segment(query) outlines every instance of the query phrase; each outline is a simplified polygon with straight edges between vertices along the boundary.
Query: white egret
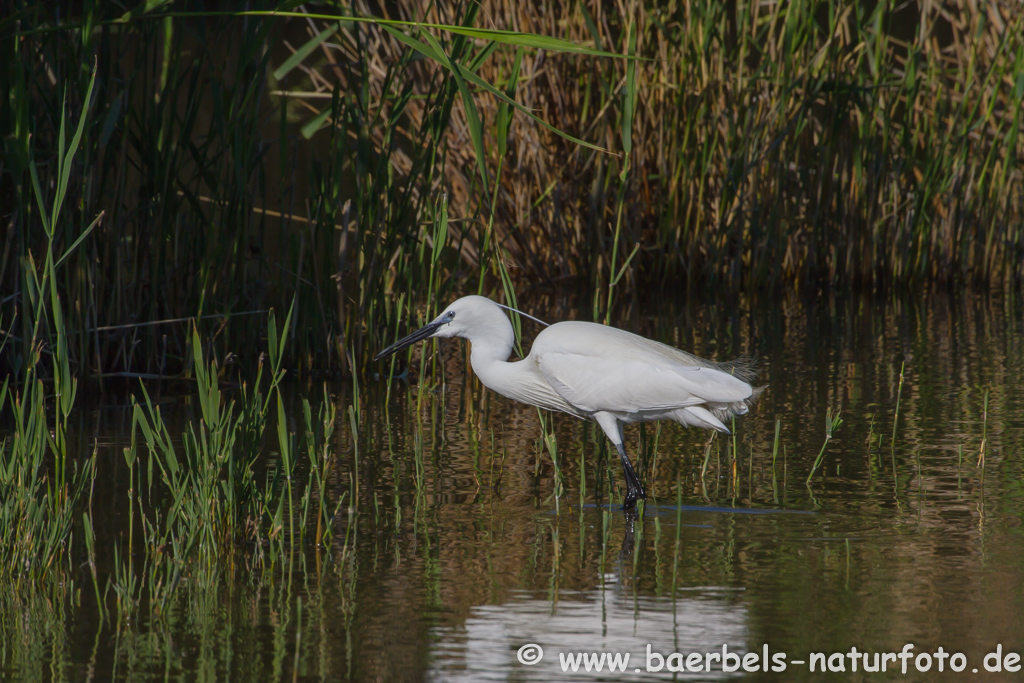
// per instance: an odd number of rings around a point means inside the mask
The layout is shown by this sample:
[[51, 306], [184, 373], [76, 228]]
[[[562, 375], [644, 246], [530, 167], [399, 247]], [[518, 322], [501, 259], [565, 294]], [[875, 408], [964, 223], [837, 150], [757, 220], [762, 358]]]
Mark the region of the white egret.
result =
[[375, 362], [418, 341], [433, 337], [460, 337], [471, 342], [471, 366], [484, 385], [502, 395], [524, 403], [596, 421], [618, 451], [626, 483], [625, 509], [633, 508], [637, 499], [646, 499], [645, 489], [625, 453], [622, 424], [671, 419], [681, 424], [729, 432], [723, 421], [734, 415], [743, 415], [759, 392], [749, 382], [755, 374], [751, 362], [740, 360], [724, 363], [712, 362], [623, 330], [595, 323], [567, 321], [550, 325], [537, 336], [529, 354], [520, 361], [508, 362], [515, 339], [512, 325], [498, 304], [482, 296], [467, 296], [454, 302], [430, 323], [376, 354]]

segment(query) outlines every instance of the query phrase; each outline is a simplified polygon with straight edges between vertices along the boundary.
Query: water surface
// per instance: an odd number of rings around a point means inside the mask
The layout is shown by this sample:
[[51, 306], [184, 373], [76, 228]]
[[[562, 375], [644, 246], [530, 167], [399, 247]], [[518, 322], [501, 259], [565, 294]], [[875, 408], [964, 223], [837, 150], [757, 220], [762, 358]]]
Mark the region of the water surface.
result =
[[[1016, 680], [1020, 673], [986, 673], [982, 660], [1001, 645], [1003, 656], [1024, 652], [1024, 533], [1024, 318], [1020, 301], [1006, 295], [969, 295], [896, 298], [736, 301], [713, 306], [667, 301], [619, 310], [618, 325], [717, 360], [749, 352], [758, 357], [766, 390], [753, 413], [735, 421], [735, 435], [708, 443], [708, 434], [670, 424], [627, 428], [627, 448], [642, 465], [651, 499], [641, 520], [621, 512], [621, 471], [597, 428], [566, 416], [544, 417], [557, 445], [557, 468], [543, 442], [539, 412], [487, 392], [465, 370], [465, 344], [450, 340], [427, 359], [423, 378], [417, 354], [408, 380], [362, 382], [355, 436], [350, 427], [351, 384], [330, 387], [340, 409], [332, 494], [357, 501], [351, 512], [342, 508], [331, 548], [304, 547], [272, 568], [248, 571], [243, 565], [211, 582], [185, 578], [165, 619], [99, 620], [85, 573], [69, 593], [2, 602], [0, 677], [25, 679], [372, 680], [722, 680], [811, 680], [810, 655], [820, 652], [845, 668], [842, 680], [890, 680], [899, 660], [885, 673], [853, 673], [849, 652], [894, 653], [913, 643], [913, 653], [962, 653], [965, 669], [918, 672], [911, 657], [907, 680]], [[131, 425], [125, 398], [95, 396], [78, 429], [83, 452], [100, 445], [99, 477], [93, 503], [102, 561], [125, 536], [127, 477], [121, 451]], [[660, 655], [723, 652], [785, 655], [786, 671], [725, 671], [717, 660], [710, 671], [647, 672], [647, 648]], [[560, 654], [629, 652], [627, 673], [562, 673]], [[523, 305], [548, 320], [585, 316], [540, 297]], [[805, 481], [824, 443], [826, 411], [840, 412], [842, 420], [809, 484]], [[168, 390], [166, 402], [180, 424], [195, 418], [198, 409]], [[296, 384], [289, 418], [298, 429], [300, 395], [318, 396], [319, 387]], [[540, 645], [545, 656], [530, 667], [516, 656], [528, 644]]]

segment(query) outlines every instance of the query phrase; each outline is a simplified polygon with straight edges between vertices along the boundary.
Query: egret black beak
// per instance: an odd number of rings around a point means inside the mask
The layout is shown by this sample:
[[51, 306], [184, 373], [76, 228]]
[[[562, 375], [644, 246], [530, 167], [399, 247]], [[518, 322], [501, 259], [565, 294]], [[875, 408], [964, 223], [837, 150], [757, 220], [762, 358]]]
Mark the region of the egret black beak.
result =
[[378, 361], [417, 342], [431, 337], [440, 326], [445, 323], [436, 321], [430, 323], [422, 328], [398, 341], [383, 350], [376, 355], [373, 360]]

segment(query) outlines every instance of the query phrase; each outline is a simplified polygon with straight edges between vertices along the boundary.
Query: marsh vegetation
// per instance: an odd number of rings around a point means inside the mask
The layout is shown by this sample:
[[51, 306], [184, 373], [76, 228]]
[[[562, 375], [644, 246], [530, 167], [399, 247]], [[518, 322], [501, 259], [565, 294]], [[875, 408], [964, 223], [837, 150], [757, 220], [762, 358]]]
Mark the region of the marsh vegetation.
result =
[[[752, 647], [776, 635], [785, 647], [888, 646], [882, 635], [980, 649], [1012, 634], [1020, 602], [988, 583], [1020, 576], [1019, 456], [1024, 446], [1021, 283], [1024, 278], [1024, 28], [1019, 11], [996, 3], [558, 3], [539, 6], [488, 0], [478, 4], [327, 7], [289, 3], [218, 12], [187, 3], [151, 2], [125, 13], [116, 3], [16, 3], [0, 23], [3, 64], [0, 284], [0, 670], [25, 679], [134, 677], [388, 679], [471, 676], [492, 670], [533, 633], [567, 633], [559, 615], [575, 614], [581, 648], [601, 636], [673, 633], [663, 650], [703, 646], [679, 611], [701, 614], [708, 633]], [[747, 351], [759, 355], [768, 389], [758, 410], [724, 440], [648, 424], [629, 436], [653, 500], [636, 526], [617, 513], [623, 491], [615, 460], [592, 428], [491, 397], [465, 372], [464, 351], [454, 343], [374, 366], [372, 355], [462, 293], [483, 293], [552, 320], [573, 318], [612, 323], [720, 361]], [[925, 618], [966, 594], [956, 623]], [[394, 629], [406, 629], [415, 648], [385, 648]], [[992, 617], [974, 633], [970, 601]], [[523, 345], [537, 332], [524, 320]]]

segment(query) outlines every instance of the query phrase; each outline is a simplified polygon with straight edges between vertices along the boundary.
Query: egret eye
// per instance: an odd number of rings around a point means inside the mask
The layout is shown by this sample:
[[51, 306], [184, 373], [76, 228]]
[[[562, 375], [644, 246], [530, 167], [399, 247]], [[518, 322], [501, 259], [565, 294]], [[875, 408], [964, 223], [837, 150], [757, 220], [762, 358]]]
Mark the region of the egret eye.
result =
[[445, 317], [448, 321], [451, 321], [455, 316], [455, 312], [453, 311], [448, 311]]

